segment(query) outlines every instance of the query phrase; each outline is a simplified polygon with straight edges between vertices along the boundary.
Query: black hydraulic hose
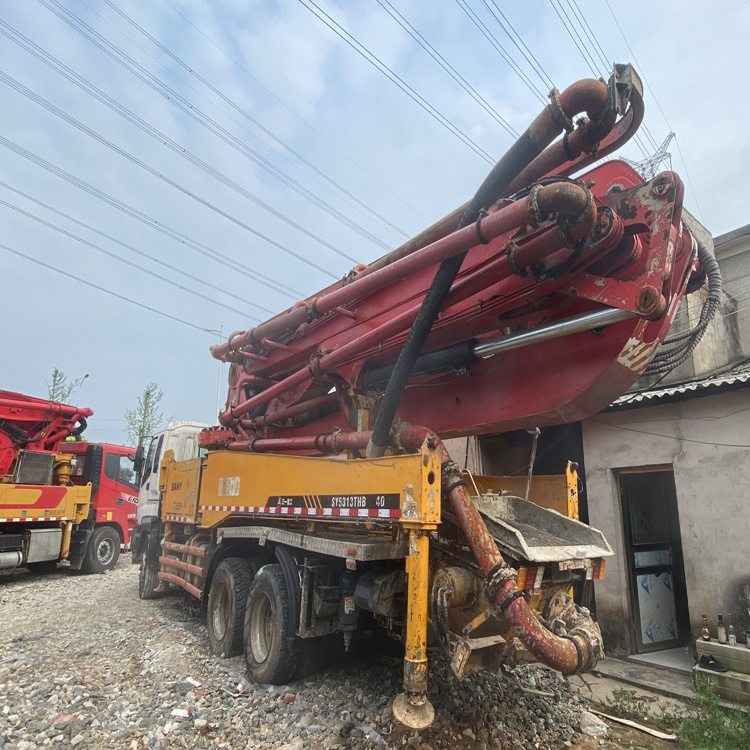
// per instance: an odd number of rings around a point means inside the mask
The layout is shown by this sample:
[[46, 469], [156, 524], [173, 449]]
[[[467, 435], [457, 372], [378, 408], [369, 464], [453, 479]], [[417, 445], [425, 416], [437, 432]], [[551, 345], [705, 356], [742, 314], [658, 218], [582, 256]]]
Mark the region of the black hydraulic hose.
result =
[[[474, 354], [474, 348], [478, 343], [478, 339], [470, 339], [442, 349], [422, 354], [417, 358], [413, 370], [413, 375], [434, 375], [442, 372], [467, 370], [482, 360]], [[366, 391], [387, 384], [393, 371], [395, 363], [390, 363], [380, 366], [365, 368], [362, 373], [361, 385]]]
[[658, 352], [644, 374], [649, 376], [665, 374], [685, 362], [698, 344], [720, 304], [722, 287], [722, 281], [719, 266], [714, 256], [705, 244], [696, 239], [698, 246], [698, 259], [707, 276], [708, 288], [708, 293], [697, 325], [688, 331], [670, 336], [664, 342], [666, 346]]
[[4, 420], [0, 420], [0, 430], [4, 431], [16, 444], [28, 444], [33, 439], [21, 428], [11, 422]]
[[[395, 365], [387, 386], [374, 424], [371, 438], [367, 450], [367, 457], [378, 457], [384, 454], [395, 415], [404, 390], [413, 371], [414, 365], [465, 258], [465, 251], [442, 262], [424, 299]], [[547, 143], [538, 144], [532, 136], [531, 129], [527, 129], [524, 133], [511, 147], [490, 172], [469, 204], [460, 221], [457, 230], [461, 229], [476, 221], [481, 210], [489, 207], [499, 199], [513, 179], [546, 147]]]
[[82, 416], [78, 418], [78, 424], [71, 432], [71, 434], [77, 437], [83, 433], [87, 427], [87, 421], [85, 417]]

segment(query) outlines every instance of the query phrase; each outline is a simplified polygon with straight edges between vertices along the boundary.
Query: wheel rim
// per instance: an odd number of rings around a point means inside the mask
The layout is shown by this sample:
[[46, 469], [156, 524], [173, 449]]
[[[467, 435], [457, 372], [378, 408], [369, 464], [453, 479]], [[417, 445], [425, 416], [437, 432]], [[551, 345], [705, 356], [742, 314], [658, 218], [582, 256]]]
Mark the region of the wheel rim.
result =
[[212, 629], [217, 640], [220, 641], [224, 638], [227, 630], [228, 608], [229, 604], [228, 599], [228, 593], [225, 585], [221, 582], [215, 590], [215, 595], [213, 600], [212, 623]]
[[250, 640], [253, 656], [258, 663], [264, 662], [271, 651], [274, 637], [272, 618], [272, 604], [268, 595], [262, 592], [258, 596], [252, 608]]
[[113, 560], [115, 549], [112, 540], [108, 539], [103, 539], [97, 547], [96, 554], [98, 562], [102, 565], [108, 565]]

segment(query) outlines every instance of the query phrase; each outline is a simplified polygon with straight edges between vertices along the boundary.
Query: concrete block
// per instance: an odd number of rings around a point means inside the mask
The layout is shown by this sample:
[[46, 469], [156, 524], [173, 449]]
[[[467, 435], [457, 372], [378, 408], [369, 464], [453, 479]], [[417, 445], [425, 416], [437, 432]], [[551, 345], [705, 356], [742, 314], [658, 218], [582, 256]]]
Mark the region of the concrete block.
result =
[[730, 646], [727, 644], [722, 644], [717, 641], [704, 641], [700, 639], [696, 641], [696, 648], [699, 658], [704, 655], [712, 655], [730, 668], [730, 670], [750, 675], [750, 650], [744, 644], [740, 645]]
[[719, 673], [696, 666], [693, 671], [696, 678], [703, 680], [708, 680], [713, 683], [717, 694], [721, 697], [732, 702], [746, 705], [750, 705], [750, 675], [737, 672], [730, 671], [723, 673]]

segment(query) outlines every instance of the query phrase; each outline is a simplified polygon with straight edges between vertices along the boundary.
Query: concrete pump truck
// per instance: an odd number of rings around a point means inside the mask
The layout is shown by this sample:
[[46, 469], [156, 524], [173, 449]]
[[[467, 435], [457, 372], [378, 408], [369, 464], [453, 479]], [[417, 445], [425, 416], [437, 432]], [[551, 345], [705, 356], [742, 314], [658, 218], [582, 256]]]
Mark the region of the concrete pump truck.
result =
[[101, 574], [117, 565], [121, 546], [130, 544], [130, 532], [136, 522], [137, 490], [135, 467], [136, 451], [126, 446], [89, 442], [80, 437], [93, 410], [8, 391], [0, 390], [0, 570], [22, 566], [38, 572], [54, 570], [60, 561], [67, 561], [70, 569]]
[[[230, 364], [228, 397], [218, 425], [200, 433], [206, 455], [161, 462], [160, 541], [142, 560], [139, 589], [143, 599], [176, 585], [207, 604], [210, 649], [225, 656], [244, 652], [250, 677], [258, 683], [280, 683], [316, 668], [326, 639], [340, 636], [346, 645], [360, 628], [378, 628], [404, 645], [403, 692], [394, 699], [394, 716], [412, 728], [426, 727], [435, 717], [428, 696], [428, 643], [440, 644], [457, 673], [536, 659], [566, 674], [591, 669], [603, 655], [601, 632], [586, 609], [575, 604], [568, 593], [574, 581], [601, 577], [610, 548], [599, 532], [518, 496], [504, 478], [469, 476], [451, 459], [443, 439], [574, 422], [598, 412], [623, 393], [654, 363], [660, 368], [680, 361], [701, 331], [667, 337], [681, 297], [708, 282], [707, 317], [715, 306], [720, 282], [711, 253], [694, 239], [682, 220], [683, 184], [675, 172], [665, 172], [646, 182], [623, 161], [611, 161], [584, 171], [632, 137], [643, 117], [641, 81], [629, 65], [615, 65], [610, 81], [584, 80], [550, 94], [550, 102], [493, 169], [472, 200], [396, 250], [254, 328], [234, 333], [211, 353]], [[573, 470], [559, 487], [563, 507], [576, 499]]]

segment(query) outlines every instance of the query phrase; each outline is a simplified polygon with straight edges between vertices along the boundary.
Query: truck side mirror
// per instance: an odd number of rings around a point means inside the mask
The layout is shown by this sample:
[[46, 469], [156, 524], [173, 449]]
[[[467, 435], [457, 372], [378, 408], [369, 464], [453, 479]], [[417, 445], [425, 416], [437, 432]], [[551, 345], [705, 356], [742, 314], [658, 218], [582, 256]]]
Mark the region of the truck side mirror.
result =
[[137, 479], [135, 483], [139, 485], [140, 483], [141, 475], [144, 463], [145, 449], [143, 445], [139, 445], [136, 450], [134, 462], [134, 471]]

